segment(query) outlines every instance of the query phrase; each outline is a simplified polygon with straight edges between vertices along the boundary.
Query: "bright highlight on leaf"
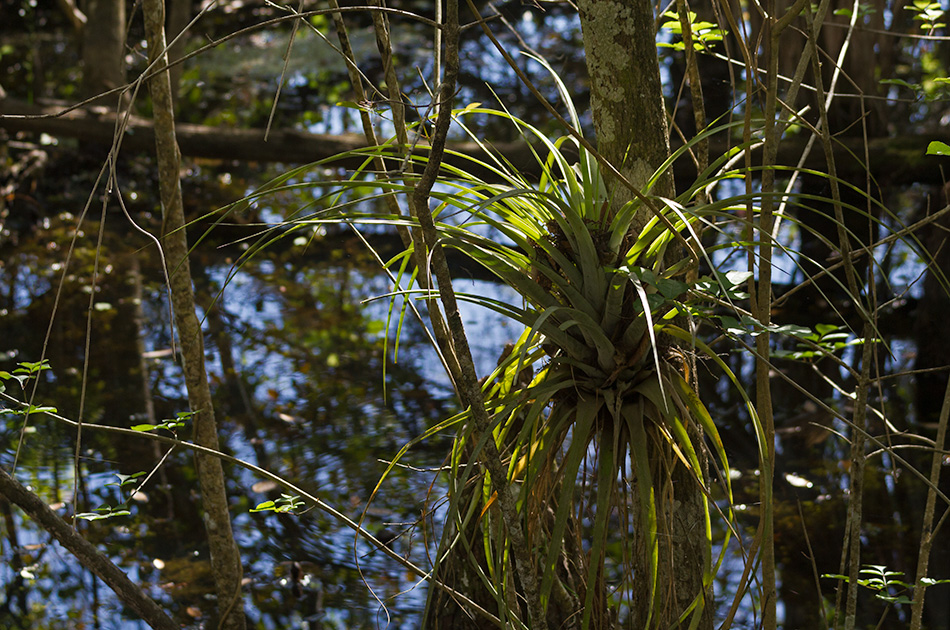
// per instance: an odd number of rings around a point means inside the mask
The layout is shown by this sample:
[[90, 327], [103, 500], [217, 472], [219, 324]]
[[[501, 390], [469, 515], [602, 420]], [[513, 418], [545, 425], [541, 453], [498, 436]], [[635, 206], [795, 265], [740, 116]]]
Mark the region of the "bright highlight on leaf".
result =
[[[698, 51], [707, 51], [716, 43], [721, 41], [728, 31], [719, 28], [716, 24], [706, 21], [697, 20], [697, 14], [691, 10], [688, 14], [690, 31], [694, 49]], [[670, 21], [662, 23], [661, 28], [667, 30], [682, 41], [668, 42], [658, 42], [656, 46], [678, 50], [685, 50], [685, 44], [682, 40], [683, 30], [682, 24], [677, 13], [669, 11], [662, 15]]]
[[177, 429], [185, 426], [185, 422], [191, 419], [197, 412], [192, 412], [178, 412], [175, 419], [166, 419], [157, 424], [153, 424], [147, 423], [134, 425], [129, 428], [135, 431], [145, 432], [163, 429], [175, 433]]
[[927, 153], [929, 155], [950, 155], [950, 145], [940, 141], [931, 141], [928, 146]]
[[275, 501], [266, 501], [258, 504], [255, 508], [251, 508], [249, 512], [264, 512], [269, 511], [277, 513], [294, 513], [300, 508], [304, 506], [305, 502], [299, 497], [295, 495], [281, 494], [280, 498]]
[[921, 22], [920, 27], [922, 30], [931, 31], [937, 29], [946, 27], [946, 22], [942, 21], [946, 12], [938, 0], [913, 0], [912, 4], [903, 7], [904, 9], [915, 13], [913, 19]]

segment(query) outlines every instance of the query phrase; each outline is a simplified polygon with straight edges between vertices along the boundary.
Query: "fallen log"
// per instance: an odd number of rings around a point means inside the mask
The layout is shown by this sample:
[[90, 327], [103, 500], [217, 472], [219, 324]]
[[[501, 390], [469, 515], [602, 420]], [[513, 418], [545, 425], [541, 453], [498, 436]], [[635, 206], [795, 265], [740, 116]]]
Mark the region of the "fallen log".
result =
[[[362, 134], [319, 134], [290, 129], [271, 130], [265, 142], [264, 129], [246, 129], [178, 123], [176, 130], [182, 154], [191, 157], [252, 162], [309, 163], [368, 147]], [[34, 105], [17, 99], [0, 97], [0, 128], [10, 133], [45, 133], [51, 136], [74, 138], [86, 143], [111, 145], [116, 131], [116, 113], [102, 107], [74, 108], [62, 103]], [[903, 185], [915, 183], [942, 185], [941, 157], [926, 155], [927, 145], [935, 139], [950, 144], [950, 132], [871, 139], [868, 143], [869, 168], [878, 185]], [[860, 160], [865, 151], [861, 138], [842, 138], [835, 143], [835, 156], [838, 175], [843, 178], [863, 177], [865, 172]], [[154, 136], [150, 120], [131, 115], [122, 138], [123, 150], [152, 152], [154, 146]], [[523, 142], [492, 143], [493, 148], [523, 173], [537, 175], [539, 170], [530, 146]], [[807, 138], [791, 137], [781, 143], [777, 160], [780, 165], [793, 166], [798, 163]], [[479, 145], [473, 142], [449, 142], [448, 151], [483, 161], [488, 157]], [[695, 178], [695, 169], [688, 157], [682, 157], [674, 167], [676, 179], [681, 185]], [[827, 168], [821, 151], [813, 149], [804, 167], [822, 172]], [[472, 161], [449, 154], [447, 164], [473, 169]], [[723, 154], [728, 148], [722, 138], [710, 143], [712, 156]], [[355, 156], [339, 160], [338, 165], [353, 168], [363, 161]]]

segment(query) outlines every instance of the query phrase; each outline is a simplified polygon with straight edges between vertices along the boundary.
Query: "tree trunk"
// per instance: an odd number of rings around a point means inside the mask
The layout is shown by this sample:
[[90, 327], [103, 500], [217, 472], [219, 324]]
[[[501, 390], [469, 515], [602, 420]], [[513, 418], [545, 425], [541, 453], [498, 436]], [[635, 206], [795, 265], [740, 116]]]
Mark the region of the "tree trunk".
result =
[[[163, 215], [163, 245], [170, 286], [175, 321], [178, 331], [185, 378], [190, 407], [193, 412], [194, 440], [201, 446], [219, 450], [215, 417], [204, 359], [204, 348], [201, 328], [197, 315], [190, 270], [179, 174], [180, 170], [180, 155], [175, 134], [173, 105], [168, 72], [155, 76], [149, 83], [155, 119], [155, 133]], [[220, 628], [243, 630], [245, 622], [241, 593], [242, 570], [239, 552], [232, 533], [223, 470], [219, 459], [198, 453], [195, 457], [202, 498], [221, 621]], [[145, 0], [143, 7], [150, 62], [167, 63], [164, 23], [164, 8], [162, 0]]]
[[[126, 23], [125, 0], [88, 0], [85, 6], [86, 22], [83, 29], [82, 54], [83, 68], [83, 96], [90, 97], [117, 88], [125, 84], [125, 33]], [[108, 104], [114, 103], [118, 99], [111, 99]]]
[[[169, 38], [173, 41], [181, 34], [192, 19], [192, 0], [170, 0], [168, 23]], [[184, 67], [180, 62], [171, 68], [170, 74], [171, 92], [173, 99], [178, 99], [180, 82]], [[174, 62], [182, 58], [186, 52], [187, 36], [182, 36], [169, 50], [169, 62]]]
[[[581, 0], [578, 4], [591, 87], [591, 109], [600, 152], [635, 186], [642, 191], [656, 170], [670, 155], [668, 131], [656, 49], [653, 4], [645, 1], [613, 0]], [[654, 475], [657, 510], [662, 542], [659, 549], [658, 584], [660, 599], [652, 614], [651, 626], [666, 628], [677, 626], [679, 617], [703, 591], [703, 537], [696, 534], [704, 528], [704, 496], [689, 471], [668, 453], [653, 452], [654, 464], [665, 460], [671, 464], [668, 477], [663, 474]], [[637, 527], [633, 564], [636, 578], [630, 627], [645, 628], [651, 605], [649, 579], [640, 579], [649, 574], [649, 547], [644, 527]], [[618, 182], [607, 179], [613, 212], [633, 198], [632, 192]], [[676, 194], [672, 174], [667, 172], [657, 180], [650, 193], [671, 197]], [[712, 628], [712, 606], [708, 593], [699, 628]], [[632, 229], [639, 230], [650, 217], [643, 207]], [[665, 441], [659, 435], [653, 444], [661, 444]]]
[[[642, 189], [657, 168], [670, 154], [668, 131], [656, 50], [652, 3], [623, 0], [581, 0], [578, 4], [588, 69], [591, 83], [591, 107], [600, 153], [608, 160], [635, 186]], [[632, 193], [615, 184], [611, 189], [613, 196], [612, 207], [618, 208], [633, 198]], [[652, 193], [672, 196], [674, 191], [672, 175], [668, 174], [659, 180]]]

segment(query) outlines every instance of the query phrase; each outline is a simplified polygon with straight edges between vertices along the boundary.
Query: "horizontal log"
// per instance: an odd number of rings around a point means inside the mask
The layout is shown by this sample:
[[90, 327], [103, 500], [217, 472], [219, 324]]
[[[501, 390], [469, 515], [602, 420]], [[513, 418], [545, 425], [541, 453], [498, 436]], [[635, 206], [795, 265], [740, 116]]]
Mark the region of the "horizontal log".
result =
[[[361, 134], [317, 134], [296, 130], [272, 130], [265, 142], [263, 130], [205, 126], [180, 122], [176, 128], [182, 154], [191, 157], [255, 162], [310, 163], [368, 146]], [[0, 102], [0, 127], [11, 133], [45, 133], [55, 137], [70, 137], [86, 143], [111, 145], [116, 130], [116, 115], [105, 108], [80, 108], [69, 110], [62, 104], [35, 105], [11, 98], [2, 98]], [[942, 185], [944, 180], [939, 167], [946, 158], [925, 155], [929, 141], [939, 140], [950, 144], [950, 131], [932, 134], [870, 139], [868, 146], [870, 172], [880, 185], [903, 185], [915, 183]], [[861, 138], [847, 138], [836, 142], [835, 159], [839, 176], [861, 182], [865, 173], [858, 158], [866, 154]], [[154, 150], [154, 137], [150, 120], [132, 115], [122, 139], [122, 147], [126, 150], [150, 152]], [[524, 142], [493, 143], [494, 149], [524, 173], [537, 175], [538, 168], [530, 147]], [[780, 146], [778, 164], [792, 166], [798, 163], [806, 138], [795, 136], [784, 140]], [[449, 150], [480, 160], [488, 158], [475, 142], [451, 142]], [[690, 160], [683, 157], [675, 166], [677, 181], [681, 184], [694, 180], [695, 171]], [[825, 160], [822, 151], [816, 145], [805, 164], [806, 168], [824, 172]], [[728, 149], [724, 140], [711, 142], [711, 155], [720, 155]], [[447, 155], [447, 163], [472, 169], [472, 162]], [[339, 161], [342, 166], [355, 167], [362, 160], [350, 158]]]
[[[206, 126], [187, 123], [177, 123], [176, 133], [182, 154], [189, 157], [254, 162], [273, 162], [293, 164], [305, 164], [333, 157], [347, 152], [369, 147], [361, 133], [319, 134], [296, 130], [272, 130], [265, 141], [264, 130]], [[0, 99], [0, 127], [12, 133], [30, 132], [77, 139], [84, 142], [108, 146], [112, 144], [116, 128], [116, 113], [103, 107], [68, 109], [64, 104], [34, 105], [10, 98]], [[122, 149], [149, 152], [154, 151], [154, 134], [150, 120], [136, 116], [130, 116], [122, 140]], [[537, 168], [529, 147], [524, 143], [501, 143], [493, 146], [520, 169]], [[489, 156], [474, 142], [454, 142], [449, 150], [484, 160]], [[362, 158], [352, 157], [339, 160], [340, 165], [355, 168], [363, 162]], [[470, 161], [449, 157], [447, 161], [458, 166], [472, 167]]]

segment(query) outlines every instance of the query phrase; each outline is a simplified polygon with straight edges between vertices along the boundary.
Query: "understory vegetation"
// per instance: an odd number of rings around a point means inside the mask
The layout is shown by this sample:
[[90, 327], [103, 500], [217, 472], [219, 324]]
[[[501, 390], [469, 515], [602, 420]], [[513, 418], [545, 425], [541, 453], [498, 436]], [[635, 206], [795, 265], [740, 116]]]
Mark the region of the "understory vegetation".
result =
[[15, 628], [109, 627], [134, 621], [156, 628], [766, 628], [946, 627], [950, 623], [945, 436], [950, 409], [946, 159], [950, 154], [946, 6], [930, 0], [901, 3], [626, 3], [604, 0], [536, 5], [272, 3], [92, 0], [84, 4], [14, 3], [0, 50], [0, 462], [5, 568], [0, 571], [0, 626]]

